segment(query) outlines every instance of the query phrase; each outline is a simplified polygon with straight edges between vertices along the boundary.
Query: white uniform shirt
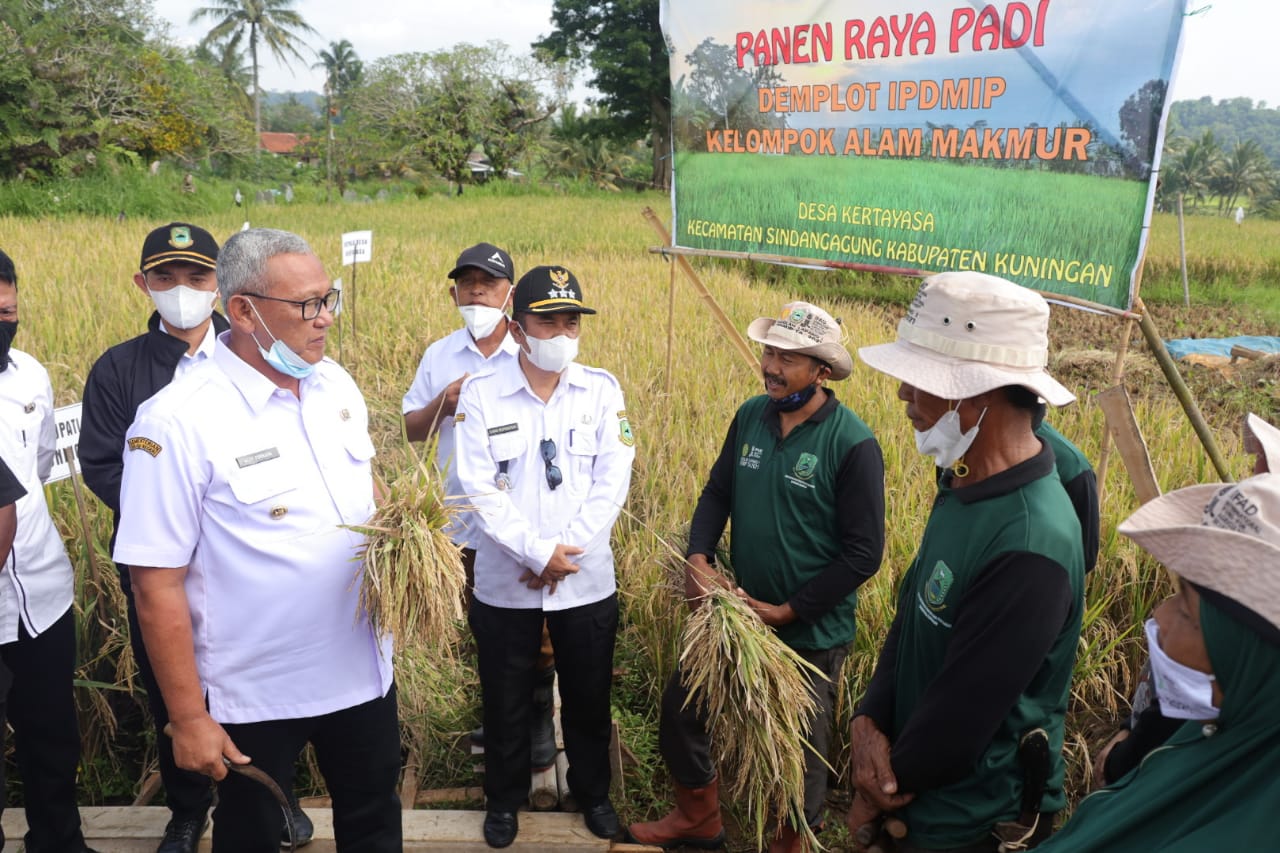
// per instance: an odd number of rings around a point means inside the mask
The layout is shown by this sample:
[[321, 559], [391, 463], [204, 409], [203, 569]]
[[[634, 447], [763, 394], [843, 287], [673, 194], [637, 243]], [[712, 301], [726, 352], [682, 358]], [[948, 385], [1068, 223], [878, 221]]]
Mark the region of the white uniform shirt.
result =
[[[509, 360], [464, 382], [455, 420], [458, 476], [464, 493], [470, 495], [479, 532], [475, 570], [475, 598], [493, 607], [567, 609], [603, 600], [617, 589], [609, 534], [628, 493], [635, 445], [619, 385], [609, 372], [571, 363], [548, 402], [544, 403], [531, 391], [517, 358]], [[526, 567], [540, 575], [558, 543], [583, 547], [585, 553], [571, 558], [580, 569], [560, 582], [555, 591], [529, 589], [517, 580]], [[554, 439], [557, 454], [551, 462], [562, 472], [563, 484], [550, 490], [540, 446], [543, 439]], [[499, 490], [496, 481], [505, 461], [509, 489]]]
[[[174, 379], [178, 379], [201, 362], [213, 355], [217, 336], [213, 325], [211, 321], [205, 335], [197, 347], [195, 353], [187, 352], [183, 353], [175, 368]], [[159, 325], [161, 331], [172, 336], [162, 319]]]
[[20, 619], [30, 636], [38, 636], [66, 613], [73, 600], [74, 572], [46, 503], [42, 481], [50, 472], [55, 455], [56, 435], [51, 384], [47, 370], [29, 354], [11, 348], [8, 368], [0, 373], [0, 455], [28, 493], [16, 502], [17, 528], [13, 549], [0, 574], [0, 644], [17, 641]]
[[[474, 340], [464, 327], [429, 345], [421, 361], [412, 384], [403, 399], [402, 413], [406, 414], [424, 408], [451, 383], [465, 374], [474, 375], [507, 360], [516, 360], [518, 346], [510, 334], [506, 335], [500, 345], [487, 359], [477, 347]], [[471, 505], [460, 485], [454, 463], [455, 456], [454, 417], [442, 417], [439, 425], [436, 461], [438, 469], [444, 473], [446, 495], [459, 496], [454, 505]], [[448, 530], [454, 542], [462, 547], [473, 547], [476, 540], [475, 524], [469, 512], [459, 512]]]
[[362, 564], [355, 557], [364, 537], [341, 526], [367, 522], [374, 508], [370, 461], [375, 452], [368, 434], [366, 404], [348, 373], [328, 359], [300, 383], [301, 399], [278, 387], [230, 350], [220, 335], [214, 356], [143, 403], [128, 434], [121, 492], [121, 522], [113, 558], [126, 565], [161, 568], [188, 567], [185, 588], [191, 613], [196, 664], [212, 717], [221, 722], [240, 723], [314, 716], [347, 708], [385, 695], [392, 682], [390, 638], [377, 639], [358, 603]]

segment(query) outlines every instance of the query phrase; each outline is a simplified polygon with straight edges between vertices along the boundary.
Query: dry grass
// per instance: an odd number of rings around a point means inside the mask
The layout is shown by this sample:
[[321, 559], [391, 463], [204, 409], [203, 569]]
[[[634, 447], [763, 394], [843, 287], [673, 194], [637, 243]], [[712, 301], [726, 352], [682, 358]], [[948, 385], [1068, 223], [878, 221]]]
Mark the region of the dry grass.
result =
[[[460, 325], [444, 278], [461, 248], [484, 239], [508, 248], [521, 271], [539, 263], [562, 263], [574, 271], [597, 314], [584, 322], [581, 361], [611, 370], [621, 381], [638, 448], [628, 508], [644, 525], [623, 517], [613, 537], [626, 639], [632, 691], [614, 701], [635, 711], [623, 742], [637, 743], [655, 738], [657, 698], [674, 664], [684, 617], [663, 586], [665, 552], [648, 530], [676, 530], [688, 520], [734, 410], [759, 387], [690, 287], [677, 278], [672, 296], [668, 264], [644, 250], [658, 241], [639, 213], [644, 204], [667, 211], [665, 196], [618, 196], [595, 199], [503, 198], [468, 195], [461, 199], [430, 198], [417, 203], [259, 208], [252, 224], [286, 228], [308, 237], [334, 276], [351, 277], [337, 265], [342, 231], [372, 228], [375, 260], [359, 268], [355, 312], [360, 334], [331, 332], [329, 351], [352, 372], [368, 400], [379, 473], [393, 482], [417, 464], [401, 440], [400, 401], [426, 345]], [[0, 245], [16, 260], [21, 278], [22, 328], [16, 343], [49, 366], [60, 405], [79, 399], [88, 367], [107, 346], [141, 332], [151, 305], [130, 281], [143, 235], [156, 224], [79, 218], [46, 223], [0, 218]], [[1104, 486], [1102, 553], [1088, 584], [1089, 613], [1076, 670], [1068, 740], [1087, 743], [1101, 715], [1109, 718], [1121, 709], [1142, 644], [1134, 629], [1167, 589], [1162, 571], [1113, 530], [1137, 505], [1117, 459]], [[836, 743], [846, 740], [849, 710], [864, 688], [893, 615], [895, 588], [918, 543], [934, 492], [931, 467], [916, 451], [892, 382], [856, 362], [853, 376], [832, 387], [874, 430], [885, 454], [888, 524], [883, 569], [859, 592], [859, 630], [842, 679]], [[427, 653], [402, 656], [398, 677], [407, 714], [452, 721], [432, 734], [443, 773], [470, 771], [454, 764], [447, 734], [474, 724], [479, 692], [464, 655], [458, 666], [437, 667]], [[1135, 371], [1130, 386], [1161, 486], [1167, 490], [1215, 478], [1185, 418], [1152, 374]], [[744, 265], [692, 262], [737, 329], [798, 296], [755, 284]], [[1088, 396], [1106, 374], [1105, 359], [1078, 378], [1065, 364], [1064, 380], [1081, 394], [1079, 403], [1051, 416], [1055, 425], [1096, 460], [1105, 424]], [[851, 348], [893, 339], [892, 311], [833, 298], [823, 305], [844, 319]], [[54, 487], [54, 512], [83, 573], [89, 553], [105, 554], [110, 514], [91, 511], [94, 543], [77, 545], [79, 523], [61, 485]], [[1248, 470], [1234, 425], [1215, 424], [1228, 462], [1237, 472]], [[642, 819], [666, 808], [654, 798], [618, 802], [625, 818]], [[221, 239], [239, 229], [244, 217], [230, 211], [201, 221]], [[628, 789], [661, 790], [662, 769], [650, 763], [630, 771], [641, 779]], [[667, 299], [674, 305], [674, 361], [667, 374]], [[1081, 747], [1069, 753], [1072, 780], [1082, 780], [1086, 765]], [[68, 251], [70, 235], [92, 240], [93, 252]], [[1054, 308], [1054, 330], [1070, 325], [1075, 312]], [[848, 750], [842, 746], [831, 757], [840, 770]], [[1273, 269], [1273, 248], [1256, 269]]]

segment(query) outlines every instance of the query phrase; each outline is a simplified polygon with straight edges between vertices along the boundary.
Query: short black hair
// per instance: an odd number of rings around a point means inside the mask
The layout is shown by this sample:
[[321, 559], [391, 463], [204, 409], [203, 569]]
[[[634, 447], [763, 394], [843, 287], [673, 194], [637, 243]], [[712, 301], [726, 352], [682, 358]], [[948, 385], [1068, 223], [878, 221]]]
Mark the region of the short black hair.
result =
[[0, 279], [11, 283], [17, 290], [18, 281], [15, 266], [11, 258], [2, 250], [0, 250]]
[[1002, 387], [1007, 401], [1016, 408], [1027, 411], [1034, 417], [1041, 405], [1040, 398], [1038, 394], [1030, 389], [1020, 385], [1012, 385]]

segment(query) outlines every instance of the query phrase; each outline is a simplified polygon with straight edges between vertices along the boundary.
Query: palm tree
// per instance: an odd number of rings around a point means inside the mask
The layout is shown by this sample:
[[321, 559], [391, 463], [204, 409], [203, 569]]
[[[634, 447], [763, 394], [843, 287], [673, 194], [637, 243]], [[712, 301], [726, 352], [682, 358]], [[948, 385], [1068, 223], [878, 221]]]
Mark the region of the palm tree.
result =
[[194, 24], [203, 19], [216, 21], [205, 37], [206, 42], [221, 40], [233, 34], [247, 32], [253, 76], [255, 134], [260, 148], [261, 130], [261, 93], [259, 79], [260, 66], [258, 48], [260, 42], [264, 43], [276, 59], [287, 66], [289, 57], [305, 61], [297, 46], [305, 34], [319, 34], [304, 21], [299, 12], [292, 8], [296, 0], [213, 0], [213, 5], [198, 8], [191, 15], [190, 22]]
[[353, 47], [347, 39], [330, 43], [328, 50], [321, 50], [318, 54], [320, 61], [314, 64], [312, 68], [324, 68], [326, 73], [325, 84], [327, 139], [326, 172], [327, 176], [326, 197], [328, 201], [328, 186], [332, 183], [333, 175], [334, 118], [345, 101], [345, 97], [358, 82], [363, 70], [363, 63], [357, 56]]
[[238, 31], [221, 40], [204, 39], [197, 47], [195, 53], [196, 58], [216, 67], [224, 79], [230, 83], [235, 95], [237, 105], [246, 116], [252, 109], [252, 101], [248, 94], [253, 78], [252, 69], [246, 62], [241, 46], [244, 31]]
[[1219, 192], [1219, 207], [1221, 211], [1233, 210], [1241, 196], [1251, 199], [1267, 190], [1270, 182], [1271, 164], [1260, 144], [1254, 140], [1250, 139], [1239, 143], [1222, 159], [1214, 187]]

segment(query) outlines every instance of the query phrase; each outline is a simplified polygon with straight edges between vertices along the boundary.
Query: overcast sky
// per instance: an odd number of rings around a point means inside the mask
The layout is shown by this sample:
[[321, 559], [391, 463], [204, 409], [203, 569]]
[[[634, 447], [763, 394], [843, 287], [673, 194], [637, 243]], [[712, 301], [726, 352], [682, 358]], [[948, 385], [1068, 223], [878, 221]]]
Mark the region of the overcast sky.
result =
[[[392, 0], [298, 0], [295, 7], [322, 36], [311, 43], [317, 49], [346, 37], [366, 63], [395, 53], [432, 51], [464, 42], [481, 44], [494, 38], [505, 42], [518, 52], [526, 51], [533, 40], [550, 32], [551, 0], [467, 0], [463, 2]], [[1175, 74], [1173, 97], [1179, 100], [1210, 95], [1216, 99], [1241, 96], [1264, 101], [1271, 107], [1280, 106], [1280, 67], [1275, 39], [1280, 29], [1280, 4], [1272, 0], [1190, 0], [1191, 9], [1201, 9], [1186, 20], [1180, 66]], [[263, 60], [262, 81], [265, 90], [322, 90], [322, 74], [297, 63], [292, 70], [281, 67], [268, 54]], [[187, 23], [191, 10], [203, 4], [198, 0], [155, 0], [157, 15], [173, 24], [173, 34], [180, 43], [194, 44], [210, 25], [191, 26]]]

